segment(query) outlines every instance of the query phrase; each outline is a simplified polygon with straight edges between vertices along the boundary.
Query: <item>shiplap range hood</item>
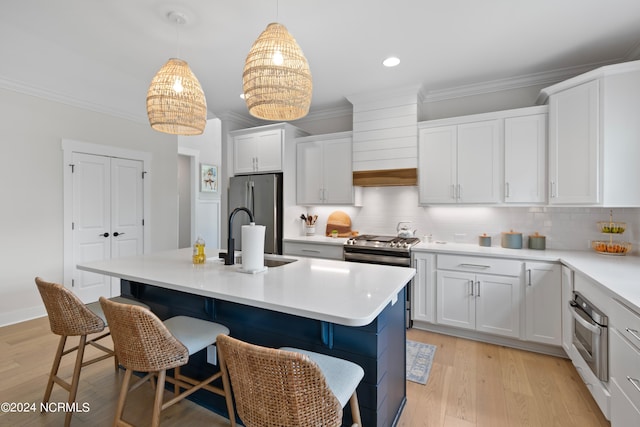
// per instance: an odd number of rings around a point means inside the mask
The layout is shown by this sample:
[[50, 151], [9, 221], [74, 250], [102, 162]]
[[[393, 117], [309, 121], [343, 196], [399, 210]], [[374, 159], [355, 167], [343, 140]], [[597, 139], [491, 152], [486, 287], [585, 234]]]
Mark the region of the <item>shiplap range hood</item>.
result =
[[357, 186], [380, 186], [417, 185], [417, 141], [418, 137], [417, 124], [421, 103], [420, 96], [420, 87], [416, 85], [399, 89], [363, 94], [353, 95], [346, 97], [353, 105], [353, 184]]

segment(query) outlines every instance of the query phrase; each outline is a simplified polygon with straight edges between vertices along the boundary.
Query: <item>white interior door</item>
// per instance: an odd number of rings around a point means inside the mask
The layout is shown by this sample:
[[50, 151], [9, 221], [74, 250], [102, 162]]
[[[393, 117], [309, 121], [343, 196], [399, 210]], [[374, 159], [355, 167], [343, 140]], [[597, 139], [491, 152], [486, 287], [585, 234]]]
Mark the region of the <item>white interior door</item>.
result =
[[143, 202], [142, 161], [122, 159], [73, 152], [73, 225], [73, 271], [72, 290], [85, 302], [95, 301], [101, 296], [113, 296], [119, 294], [119, 281], [109, 277], [75, 269], [75, 264], [108, 259], [114, 257], [143, 254]]
[[[143, 166], [141, 161], [116, 158], [111, 158], [111, 165], [111, 246], [111, 258], [126, 256], [141, 255], [144, 249], [143, 210]], [[115, 296], [120, 294], [120, 280], [112, 277], [110, 295]]]

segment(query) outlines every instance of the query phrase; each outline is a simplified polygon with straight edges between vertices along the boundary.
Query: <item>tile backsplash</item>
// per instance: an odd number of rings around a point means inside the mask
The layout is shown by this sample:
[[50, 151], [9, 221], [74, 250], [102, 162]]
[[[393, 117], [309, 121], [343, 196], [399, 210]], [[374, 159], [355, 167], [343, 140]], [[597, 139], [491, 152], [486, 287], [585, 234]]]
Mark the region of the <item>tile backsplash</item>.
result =
[[[352, 220], [352, 229], [361, 233], [395, 235], [397, 222], [410, 221], [421, 239], [430, 234], [433, 240], [477, 244], [479, 235], [485, 233], [492, 237], [492, 246], [500, 246], [501, 232], [513, 230], [527, 236], [536, 232], [546, 236], [546, 248], [554, 249], [589, 250], [590, 240], [609, 239], [599, 232], [595, 223], [609, 219], [610, 208], [584, 207], [565, 207], [455, 206], [418, 206], [418, 187], [361, 187], [361, 206], [329, 206], [297, 207], [296, 218], [285, 218], [285, 235], [303, 234], [299, 218], [300, 213], [318, 214], [317, 233], [322, 234], [326, 228], [326, 219], [332, 211], [341, 210], [349, 214]], [[637, 254], [640, 243], [640, 208], [613, 208], [613, 221], [627, 222], [627, 229], [623, 235], [613, 238], [633, 243], [633, 254]]]

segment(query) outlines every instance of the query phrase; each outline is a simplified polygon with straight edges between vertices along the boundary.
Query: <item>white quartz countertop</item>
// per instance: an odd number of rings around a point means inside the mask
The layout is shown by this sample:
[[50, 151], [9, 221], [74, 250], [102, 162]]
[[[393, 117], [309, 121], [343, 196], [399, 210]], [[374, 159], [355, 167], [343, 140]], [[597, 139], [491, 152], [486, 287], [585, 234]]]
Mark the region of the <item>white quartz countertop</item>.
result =
[[472, 244], [446, 243], [434, 243], [420, 243], [411, 250], [418, 252], [432, 252], [452, 254], [499, 257], [534, 261], [560, 262], [577, 272], [588, 277], [600, 285], [612, 295], [640, 313], [640, 257], [631, 255], [623, 256], [614, 256], [599, 254], [593, 251], [511, 249], [499, 247], [483, 247]]
[[[415, 270], [411, 268], [376, 265], [331, 260], [284, 256], [279, 258], [297, 259], [296, 261], [279, 267], [270, 267], [263, 273], [249, 274], [240, 271], [240, 265], [225, 266], [222, 260], [211, 258], [203, 265], [194, 266], [191, 261], [192, 250], [187, 248], [133, 257], [127, 257], [78, 265], [78, 269], [194, 294], [348, 326], [363, 326], [372, 322], [390, 302], [396, 304], [399, 291], [415, 276]], [[217, 250], [207, 248], [208, 253], [217, 254]]]

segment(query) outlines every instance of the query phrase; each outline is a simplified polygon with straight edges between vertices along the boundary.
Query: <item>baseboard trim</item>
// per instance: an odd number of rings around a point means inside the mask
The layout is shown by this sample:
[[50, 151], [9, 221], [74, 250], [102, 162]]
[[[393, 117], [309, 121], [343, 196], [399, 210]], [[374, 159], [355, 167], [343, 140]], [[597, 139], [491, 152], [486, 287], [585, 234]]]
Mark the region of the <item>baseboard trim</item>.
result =
[[497, 336], [480, 332], [461, 329], [444, 325], [440, 325], [414, 320], [413, 323], [413, 328], [472, 340], [534, 352], [569, 359], [569, 357], [561, 346], [555, 346], [510, 338]]
[[0, 327], [7, 326], [29, 320], [42, 317], [47, 315], [46, 311], [44, 306], [38, 306], [2, 313], [0, 313]]

